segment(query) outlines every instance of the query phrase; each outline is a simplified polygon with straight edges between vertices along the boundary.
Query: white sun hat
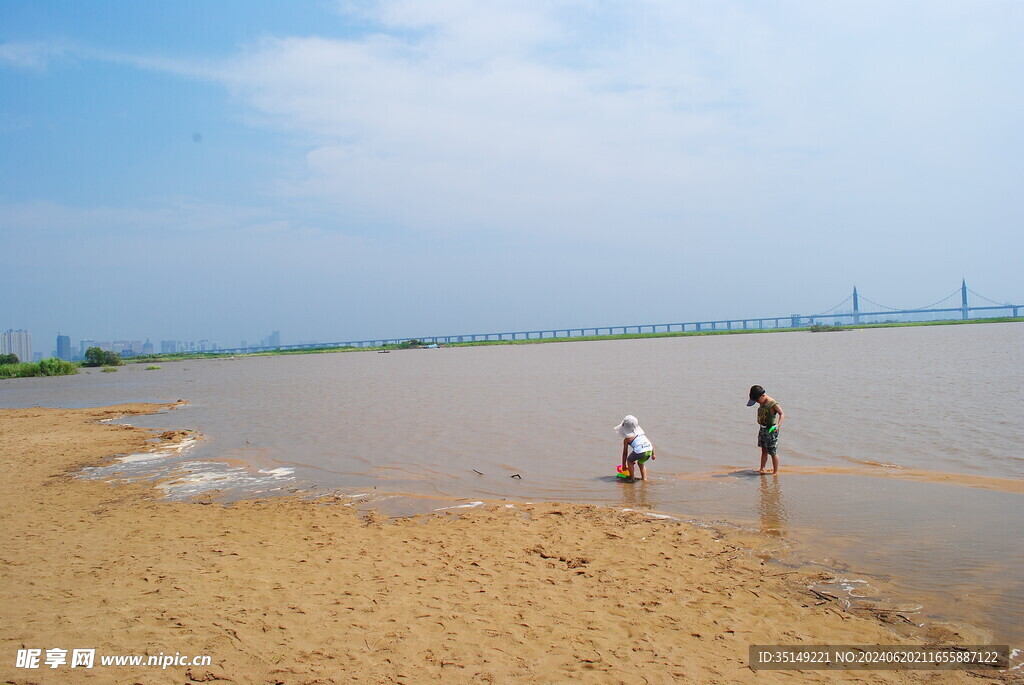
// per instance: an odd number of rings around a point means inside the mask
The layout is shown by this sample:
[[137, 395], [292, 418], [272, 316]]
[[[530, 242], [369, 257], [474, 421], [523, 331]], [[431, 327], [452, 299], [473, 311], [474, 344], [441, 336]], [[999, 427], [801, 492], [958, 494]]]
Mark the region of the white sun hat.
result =
[[638, 421], [635, 416], [628, 415], [623, 418], [623, 421], [613, 429], [623, 437], [628, 438], [633, 437], [643, 432], [638, 423]]

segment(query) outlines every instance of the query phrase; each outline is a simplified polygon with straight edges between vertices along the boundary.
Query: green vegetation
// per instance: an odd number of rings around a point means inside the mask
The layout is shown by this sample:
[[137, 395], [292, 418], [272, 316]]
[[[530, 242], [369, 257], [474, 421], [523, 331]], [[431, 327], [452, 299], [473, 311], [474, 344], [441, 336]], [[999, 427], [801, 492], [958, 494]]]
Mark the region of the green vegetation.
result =
[[78, 373], [78, 364], [54, 358], [47, 358], [35, 363], [0, 363], [0, 378], [17, 378], [47, 376], [70, 375]]
[[0, 354], [0, 365], [18, 364], [20, 361], [16, 354], [11, 353], [7, 354]]
[[91, 347], [86, 350], [83, 366], [90, 367], [94, 367], [105, 366], [109, 367], [114, 366], [119, 366], [124, 363], [120, 354], [113, 352], [104, 350], [98, 347]]
[[847, 329], [862, 328], [908, 327], [979, 324], [1017, 322], [1024, 322], [1024, 317], [996, 317], [992, 318], [960, 320], [961, 319], [915, 322], [902, 322], [890, 321], [871, 324], [862, 324], [855, 326], [851, 325], [842, 327]]
[[151, 365], [146, 368], [147, 372], [149, 370], [160, 370], [161, 368], [160, 366], [156, 365]]
[[[378, 349], [386, 349], [381, 347], [369, 348], [371, 347], [361, 348], [349, 346], [341, 347], [324, 347], [308, 349], [279, 349], [247, 353], [221, 352], [169, 353], [157, 353], [130, 357], [123, 362], [128, 363], [143, 363], [185, 361], [200, 359], [231, 359], [245, 357], [313, 354]], [[393, 345], [386, 348], [393, 349], [400, 349]]]
[[838, 331], [849, 330], [849, 328], [838, 325], [832, 325], [832, 326], [821, 324], [813, 324], [808, 330], [811, 332], [829, 332]]
[[117, 372], [117, 368], [112, 366], [104, 366], [101, 371], [104, 373], [108, 373]]

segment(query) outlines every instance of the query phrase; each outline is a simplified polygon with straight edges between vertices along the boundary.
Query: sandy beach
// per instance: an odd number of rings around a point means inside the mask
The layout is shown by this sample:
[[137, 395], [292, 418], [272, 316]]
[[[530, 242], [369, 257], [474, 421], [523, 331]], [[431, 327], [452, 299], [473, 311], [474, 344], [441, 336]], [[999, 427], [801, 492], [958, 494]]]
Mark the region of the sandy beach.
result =
[[[868, 671], [752, 671], [747, 664], [750, 644], [977, 644], [980, 637], [964, 627], [930, 626], [917, 630], [885, 612], [848, 612], [807, 588], [813, 577], [767, 563], [756, 553], [759, 540], [606, 508], [562, 503], [497, 503], [435, 515], [395, 519], [360, 512], [339, 499], [282, 498], [230, 504], [165, 502], [150, 484], [113, 485], [72, 477], [81, 468], [186, 438], [186, 430], [161, 433], [98, 421], [129, 415], [151, 413], [172, 405], [135, 404], [95, 409], [0, 409], [0, 492], [0, 679], [12, 683], [82, 682], [387, 683], [458, 682], [490, 683], [845, 682], [893, 683], [1014, 681], [1012, 676], [990, 672]], [[210, 656], [210, 665], [100, 666], [99, 655], [162, 655]], [[19, 649], [68, 649], [68, 663], [34, 669], [16, 667]], [[96, 649], [96, 666], [70, 668], [73, 649]]]

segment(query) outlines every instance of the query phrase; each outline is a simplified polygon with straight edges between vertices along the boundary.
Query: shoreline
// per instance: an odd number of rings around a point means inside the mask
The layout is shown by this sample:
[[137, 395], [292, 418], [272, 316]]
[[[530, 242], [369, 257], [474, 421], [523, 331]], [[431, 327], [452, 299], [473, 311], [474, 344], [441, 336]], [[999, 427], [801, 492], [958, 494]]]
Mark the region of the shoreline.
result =
[[[818, 466], [790, 465], [785, 468], [784, 473], [795, 475], [824, 476], [832, 475], [851, 476], [866, 478], [889, 479], [919, 483], [957, 486], [1013, 494], [1024, 494], [1024, 480], [1006, 477], [983, 476], [953, 472], [937, 471], [879, 463], [861, 462], [855, 465], [836, 465]], [[740, 467], [731, 467], [723, 470], [699, 472], [695, 471], [676, 476], [679, 480], [690, 481], [707, 481], [727, 475], [744, 474], [753, 475], [753, 469]]]
[[[187, 431], [156, 431], [98, 421], [171, 409], [177, 404], [133, 404], [89, 409], [3, 409], [0, 449], [5, 455], [0, 511], [4, 556], [0, 571], [2, 675], [12, 682], [33, 682], [40, 672], [11, 668], [18, 648], [94, 647], [98, 654], [207, 654], [212, 665], [168, 670], [123, 669], [122, 676], [156, 682], [229, 679], [240, 682], [323, 682], [343, 675], [378, 682], [418, 682], [442, 678], [456, 682], [529, 682], [583, 678], [590, 682], [696, 681], [755, 682], [774, 676], [748, 669], [749, 644], [841, 644], [980, 643], [969, 628], [932, 625], [919, 635], [898, 634], [880, 616], [854, 615], [809, 589], [815, 574], [772, 567], [752, 549], [715, 530], [596, 506], [558, 503], [490, 504], [429, 515], [390, 519], [372, 511], [362, 514], [336, 497], [285, 497], [220, 504], [164, 502], [152, 484], [110, 485], [71, 476], [83, 467], [109, 463], [115, 455], [151, 450], [187, 438]], [[776, 674], [806, 681], [932, 682], [934, 671], [807, 671]], [[946, 671], [943, 682], [975, 682], [966, 672]], [[104, 668], [81, 672], [104, 683]]]
[[[705, 331], [679, 331], [647, 333], [629, 333], [609, 335], [588, 335], [561, 337], [471, 341], [450, 343], [443, 343], [442, 347], [449, 348], [485, 346], [607, 341], [658, 338], [695, 337], [796, 332], [818, 332], [827, 333], [884, 328], [963, 325], [1024, 322], [1024, 317], [996, 317], [980, 319], [957, 319], [916, 322], [899, 322], [867, 323], [854, 325], [790, 327], [774, 328], [709, 330]], [[358, 352], [391, 352], [409, 349], [427, 349], [421, 346], [404, 348], [400, 345], [354, 346], [325, 346], [321, 347], [267, 350], [252, 352], [204, 352], [144, 355], [125, 358], [124, 363], [129, 364], [251, 357]]]

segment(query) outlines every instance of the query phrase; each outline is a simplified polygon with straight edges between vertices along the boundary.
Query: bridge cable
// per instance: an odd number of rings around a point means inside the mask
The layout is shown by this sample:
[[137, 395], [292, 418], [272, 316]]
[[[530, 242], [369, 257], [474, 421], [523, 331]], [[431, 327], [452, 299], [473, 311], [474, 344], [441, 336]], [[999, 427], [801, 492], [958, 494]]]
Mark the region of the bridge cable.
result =
[[908, 308], [901, 309], [882, 305], [869, 299], [862, 295], [860, 295], [860, 299], [879, 307], [893, 311], [902, 311], [909, 312], [920, 311], [930, 309], [956, 295], [961, 290], [958, 288], [952, 292], [952, 293], [933, 303], [922, 307], [912, 309]]
[[826, 316], [830, 313], [833, 312], [844, 304], [852, 299], [852, 295], [849, 295], [842, 301], [833, 307], [823, 311], [820, 313], [811, 315], [803, 318], [810, 318], [822, 316]]
[[926, 309], [930, 309], [943, 302], [953, 297], [960, 292], [960, 288], [957, 288], [954, 292], [940, 300], [928, 305], [909, 311], [918, 311]]
[[994, 305], [1001, 306], [1005, 306], [1007, 303], [1000, 303], [992, 300], [968, 288], [968, 292], [981, 299], [985, 301]]

